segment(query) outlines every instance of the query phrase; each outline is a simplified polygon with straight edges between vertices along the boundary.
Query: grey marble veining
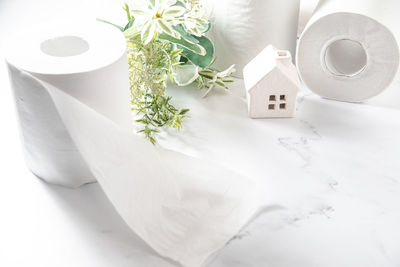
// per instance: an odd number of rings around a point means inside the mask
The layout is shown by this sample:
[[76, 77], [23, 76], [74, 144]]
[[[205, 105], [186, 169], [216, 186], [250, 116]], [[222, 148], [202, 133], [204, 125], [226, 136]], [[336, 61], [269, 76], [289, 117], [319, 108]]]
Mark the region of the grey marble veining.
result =
[[[400, 130], [400, 112], [395, 110], [326, 100], [311, 94], [303, 95], [299, 100], [298, 113], [295, 119], [261, 120], [246, 119], [246, 109], [242, 107], [245, 103], [239, 83], [232, 91], [232, 97], [225, 97], [219, 92], [204, 100], [191, 96], [196, 95], [197, 91], [176, 94], [177, 103], [192, 106], [192, 117], [178, 139], [162, 144], [199, 157], [207, 157], [219, 162], [225, 162], [225, 166], [236, 170], [262, 183], [265, 191], [265, 211], [232, 240], [210, 266], [216, 267], [235, 266], [305, 266], [333, 266], [400, 266], [400, 233], [395, 228], [400, 222], [400, 160], [400, 141], [398, 137]], [[184, 144], [193, 143], [195, 147], [187, 148]], [[168, 132], [166, 136], [171, 137], [175, 133]], [[208, 124], [203, 122], [210, 117]]]
[[[299, 99], [298, 113], [295, 119], [252, 120], [247, 118], [241, 83], [237, 82], [229, 94], [219, 90], [205, 99], [201, 98], [202, 93], [193, 88], [170, 88], [169, 93], [173, 94], [177, 105], [191, 108], [190, 116], [181, 132], [165, 131], [159, 138], [160, 145], [186, 153], [200, 158], [204, 157], [243, 174], [259, 184], [264, 193], [264, 207], [259, 216], [238, 233], [210, 263], [209, 267], [395, 267], [400, 266], [400, 232], [398, 228], [400, 221], [400, 139], [400, 111], [382, 108], [324, 100], [314, 95], [305, 95]], [[24, 167], [22, 159], [16, 159], [10, 151], [7, 156], [22, 165], [17, 168], [7, 165], [2, 168], [6, 174], [8, 169], [16, 179], [2, 179], [0, 207], [3, 211], [0, 232], [0, 266], [86, 266], [107, 267], [111, 266], [174, 267], [173, 263], [157, 256], [121, 219], [105, 196], [98, 184], [93, 184], [74, 190], [47, 185], [34, 178]], [[10, 137], [7, 142], [13, 141], [15, 147], [19, 141]]]

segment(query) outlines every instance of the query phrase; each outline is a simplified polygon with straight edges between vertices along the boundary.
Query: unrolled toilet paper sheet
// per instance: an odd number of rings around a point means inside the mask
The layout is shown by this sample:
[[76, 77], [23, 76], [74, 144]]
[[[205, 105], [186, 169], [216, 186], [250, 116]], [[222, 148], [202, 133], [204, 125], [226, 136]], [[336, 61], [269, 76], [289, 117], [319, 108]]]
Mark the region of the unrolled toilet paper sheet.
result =
[[[80, 166], [86, 166], [89, 172], [99, 183], [107, 196], [121, 216], [138, 235], [162, 256], [167, 257], [186, 266], [202, 266], [240, 230], [257, 212], [261, 206], [260, 190], [257, 185], [240, 174], [207, 160], [201, 160], [176, 152], [154, 146], [140, 136], [133, 134], [122, 118], [84, 92], [74, 95], [73, 87], [90, 92], [103, 81], [99, 74], [110, 75], [110, 88], [118, 97], [117, 104], [122, 104], [123, 94], [127, 87], [114, 81], [112, 70], [119, 69], [119, 61], [125, 50], [121, 48], [122, 34], [117, 36], [104, 25], [85, 28], [80, 27], [79, 32], [74, 32], [75, 28], [68, 34], [88, 40], [89, 52], [71, 56], [50, 58], [38, 49], [44, 40], [55, 40], [51, 34], [39, 42], [30, 44], [33, 48], [28, 50], [29, 54], [19, 51], [20, 46], [17, 42], [11, 46], [8, 58], [11, 79], [15, 92], [28, 91], [33, 89], [41, 94], [28, 95], [23, 101], [39, 105], [41, 100], [45, 106], [50, 103], [54, 106], [47, 112], [56, 112], [58, 116], [50, 116], [47, 121], [43, 118], [41, 112], [33, 131], [35, 135], [37, 127], [50, 128], [57, 119], [60, 127], [54, 135], [61, 134], [67, 136], [73, 145], [74, 153], [78, 153], [82, 159]], [[90, 39], [94, 32], [107, 39], [116, 39], [105, 46], [98, 43], [99, 39]], [[55, 67], [43, 66], [38, 60], [35, 68], [35, 59], [41, 59], [51, 65], [51, 60], [57, 60]], [[86, 61], [105, 54], [105, 60], [95, 63]], [[27, 127], [22, 127], [25, 136], [30, 134]], [[117, 113], [126, 114], [123, 107]], [[19, 110], [23, 109], [24, 104], [20, 103]], [[91, 52], [90, 47], [95, 47], [95, 51]], [[31, 119], [39, 114], [33, 113]], [[63, 176], [64, 182], [69, 176]], [[61, 69], [64, 64], [67, 70]], [[111, 116], [116, 115], [115, 120]]]

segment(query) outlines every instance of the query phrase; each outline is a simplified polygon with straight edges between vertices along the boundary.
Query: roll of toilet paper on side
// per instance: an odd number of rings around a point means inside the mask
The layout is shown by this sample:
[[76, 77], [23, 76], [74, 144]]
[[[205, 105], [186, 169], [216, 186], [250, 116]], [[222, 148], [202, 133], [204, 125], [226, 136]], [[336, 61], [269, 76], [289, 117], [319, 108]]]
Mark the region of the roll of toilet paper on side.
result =
[[[161, 255], [189, 267], [200, 267], [229, 241], [258, 211], [262, 204], [259, 187], [241, 175], [215, 163], [197, 159], [155, 146], [142, 137], [131, 132], [127, 90], [127, 67], [125, 57], [125, 44], [121, 33], [108, 25], [91, 25], [80, 23], [79, 29], [67, 27], [63, 31], [58, 25], [52, 35], [45, 34], [39, 38], [33, 35], [29, 43], [19, 44], [23, 39], [14, 39], [7, 53], [10, 76], [18, 102], [30, 102], [26, 107], [24, 103], [18, 103], [24, 137], [31, 135], [27, 149], [34, 149], [36, 164], [40, 164], [41, 160], [53, 156], [56, 163], [71, 160], [63, 170], [70, 172], [76, 167], [92, 175], [98, 182], [113, 205], [132, 230]], [[35, 142], [44, 147], [46, 142], [42, 134], [52, 142], [48, 145], [50, 151], [35, 148]], [[58, 155], [58, 149], [62, 152], [73, 150], [68, 156]], [[40, 166], [45, 173], [49, 164]], [[38, 34], [48, 31], [38, 27]], [[107, 102], [103, 95], [108, 95]], [[51, 129], [54, 124], [58, 129]]]
[[299, 40], [297, 50], [297, 65], [300, 76], [309, 89], [324, 97], [341, 101], [360, 102], [377, 95], [387, 88], [395, 77], [399, 64], [399, 49], [398, 42], [400, 35], [400, 25], [398, 21], [398, 14], [400, 10], [400, 2], [395, 0], [387, 0], [384, 4], [377, 0], [355, 0], [351, 1], [341, 0], [322, 0]]
[[289, 50], [294, 57], [295, 54], [300, 2], [299, 0], [222, 0], [217, 1], [209, 0], [203, 0], [203, 4], [208, 11], [212, 25], [211, 29], [209, 34], [215, 45], [216, 51], [216, 58], [215, 67], [221, 70], [226, 68], [235, 63], [237, 71], [234, 75], [238, 77], [243, 77], [242, 73], [243, 67], [267, 46], [271, 44], [276, 47], [283, 50]]
[[76, 187], [95, 180], [72, 140], [59, 115], [49, 94], [41, 85], [26, 74], [28, 73], [59, 88], [115, 122], [126, 130], [131, 128], [131, 119], [129, 97], [129, 91], [125, 42], [123, 37], [112, 29], [92, 23], [85, 27], [78, 25], [74, 26], [57, 23], [49, 23], [30, 29], [25, 29], [23, 33], [15, 36], [6, 52], [10, 75], [13, 86], [26, 158], [29, 167], [34, 174], [48, 182], [71, 187]]

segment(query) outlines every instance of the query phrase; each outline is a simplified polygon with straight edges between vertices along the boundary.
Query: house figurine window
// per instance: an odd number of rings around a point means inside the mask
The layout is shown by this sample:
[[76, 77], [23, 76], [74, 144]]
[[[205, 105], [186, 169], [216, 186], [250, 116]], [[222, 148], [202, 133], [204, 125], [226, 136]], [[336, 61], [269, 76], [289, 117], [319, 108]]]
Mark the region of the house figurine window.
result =
[[[286, 109], [286, 95], [269, 95], [268, 110], [282, 109]], [[279, 100], [279, 101], [277, 100], [278, 98]]]

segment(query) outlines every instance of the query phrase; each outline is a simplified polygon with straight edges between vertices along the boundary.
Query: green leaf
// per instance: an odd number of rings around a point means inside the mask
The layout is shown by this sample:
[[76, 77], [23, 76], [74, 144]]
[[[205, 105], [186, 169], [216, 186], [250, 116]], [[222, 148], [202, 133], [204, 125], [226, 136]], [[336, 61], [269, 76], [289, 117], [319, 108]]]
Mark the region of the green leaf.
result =
[[133, 19], [129, 21], [126, 25], [123, 30], [124, 32], [130, 28], [131, 28], [134, 22], [134, 19]]
[[198, 72], [199, 68], [200, 67], [191, 64], [187, 64], [185, 65], [181, 65], [177, 66], [176, 74], [174, 79], [176, 83], [180, 86], [185, 86], [190, 84], [194, 82], [199, 76]]
[[178, 115], [183, 115], [187, 114], [190, 110], [191, 109], [181, 109], [178, 113]]
[[137, 27], [134, 26], [129, 28], [123, 32], [126, 39], [127, 37], [127, 39], [139, 37], [141, 33], [140, 32], [137, 28]]
[[208, 88], [203, 96], [203, 98], [207, 97], [208, 95], [212, 90], [214, 86], [213, 83], [212, 86], [211, 84], [209, 88]]
[[123, 32], [124, 30], [124, 28], [120, 26], [105, 20], [97, 18], [96, 20], [100, 22], [101, 22], [112, 25], [113, 26], [117, 28], [121, 31]]
[[203, 29], [200, 29], [201, 33], [204, 34], [208, 32], [211, 28], [211, 23], [209, 23], [211, 22], [207, 23]]
[[206, 55], [206, 49], [200, 45], [198, 44], [194, 44], [190, 42], [189, 42], [183, 38], [179, 39], [173, 37], [167, 34], [163, 33], [159, 35], [159, 39], [168, 41], [178, 45], [182, 48], [193, 53], [200, 55]]
[[171, 51], [170, 56], [172, 58], [174, 58], [178, 56], [182, 53], [183, 49], [175, 49]]
[[212, 64], [214, 57], [214, 46], [212, 42], [206, 37], [205, 36], [199, 37], [197, 37], [193, 36], [199, 41], [199, 45], [205, 49], [207, 54], [203, 55], [199, 55], [199, 54], [184, 48], [183, 55], [187, 58], [195, 65], [196, 65], [202, 68], [206, 68], [210, 66]]
[[229, 77], [231, 74], [235, 72], [235, 64], [232, 65], [225, 70], [218, 73], [217, 76], [220, 77]]
[[180, 62], [184, 64], [188, 62], [188, 59], [186, 57], [182, 56], [180, 58]]
[[182, 37], [188, 41], [192, 43], [197, 44], [199, 43], [199, 41], [191, 35], [186, 32], [184, 28], [180, 23], [179, 25], [173, 26], [174, 29], [178, 32], [179, 32]]
[[224, 88], [225, 89], [230, 89], [221, 81], [217, 81], [219, 80], [215, 81], [216, 84]]
[[182, 2], [178, 0], [174, 5], [175, 6], [180, 6], [186, 8], [185, 4]]
[[126, 3], [125, 2], [123, 9], [126, 13], [127, 17], [127, 18], [129, 22], [134, 19], [131, 15], [130, 13], [130, 9], [128, 4]]

